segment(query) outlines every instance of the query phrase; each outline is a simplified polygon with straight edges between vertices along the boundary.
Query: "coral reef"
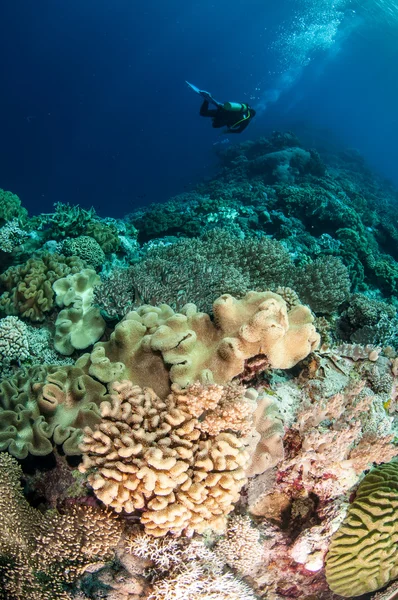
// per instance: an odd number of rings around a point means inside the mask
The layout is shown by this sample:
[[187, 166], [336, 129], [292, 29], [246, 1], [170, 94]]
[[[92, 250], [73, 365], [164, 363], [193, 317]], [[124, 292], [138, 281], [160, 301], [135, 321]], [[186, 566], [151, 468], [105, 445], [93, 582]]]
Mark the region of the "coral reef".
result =
[[244, 600], [337, 600], [342, 597], [392, 598], [396, 592], [395, 530], [398, 444], [398, 338], [397, 297], [398, 265], [397, 190], [370, 171], [357, 152], [307, 148], [292, 132], [273, 132], [269, 138], [215, 147], [220, 166], [218, 174], [164, 203], [141, 208], [123, 218], [101, 217], [94, 210], [58, 202], [52, 213], [29, 217], [16, 195], [0, 190], [0, 446], [0, 518], [0, 600], [27, 600], [175, 600], [179, 599]]

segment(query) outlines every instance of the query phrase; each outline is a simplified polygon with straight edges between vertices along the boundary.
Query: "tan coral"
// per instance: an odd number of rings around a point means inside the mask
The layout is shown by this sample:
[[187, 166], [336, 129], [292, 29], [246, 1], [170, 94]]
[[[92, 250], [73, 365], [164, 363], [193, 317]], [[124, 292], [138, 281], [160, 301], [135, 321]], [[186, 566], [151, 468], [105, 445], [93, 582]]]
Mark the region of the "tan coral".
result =
[[[246, 482], [245, 470], [250, 457], [242, 442], [230, 429], [236, 425], [227, 422], [224, 429], [213, 436], [202, 430], [202, 423], [190, 398], [195, 394], [199, 406], [214, 406], [220, 397], [220, 386], [191, 386], [185, 391], [176, 388], [165, 400], [161, 400], [150, 388], [142, 389], [126, 381], [113, 384], [113, 394], [110, 402], [103, 402], [101, 406], [102, 422], [93, 430], [86, 428], [82, 445], [83, 461], [79, 468], [83, 472], [89, 472], [88, 479], [99, 499], [119, 512], [123, 510], [130, 513], [136, 509], [144, 510], [141, 520], [148, 532], [155, 536], [162, 536], [170, 531], [178, 535], [185, 530], [203, 531], [207, 526], [221, 531], [225, 524], [225, 518], [239, 497], [240, 490]], [[237, 426], [246, 427], [244, 420], [238, 421]]]
[[31, 507], [23, 495], [20, 480], [22, 471], [16, 460], [6, 453], [0, 453], [0, 597], [22, 600], [68, 600], [72, 597], [65, 591], [65, 584], [76, 580], [81, 573], [91, 564], [107, 560], [113, 556], [113, 552], [122, 534], [123, 526], [114, 514], [97, 508], [77, 506], [69, 509], [62, 515], [53, 510], [43, 513]]
[[271, 292], [250, 292], [239, 300], [229, 295], [222, 295], [213, 304], [214, 321], [205, 313], [199, 313], [193, 304], [186, 305], [179, 314], [166, 305], [155, 307], [145, 305], [130, 313], [117, 326], [109, 342], [97, 343], [91, 355], [84, 355], [77, 364], [104, 383], [127, 378], [142, 387], [147, 385], [163, 398], [170, 390], [170, 381], [184, 387], [194, 382], [224, 384], [244, 373], [247, 362], [256, 357], [261, 357], [261, 368], [289, 368], [305, 357], [318, 346], [319, 336], [315, 330], [311, 313], [307, 307], [297, 305], [288, 312], [286, 304], [280, 296]]

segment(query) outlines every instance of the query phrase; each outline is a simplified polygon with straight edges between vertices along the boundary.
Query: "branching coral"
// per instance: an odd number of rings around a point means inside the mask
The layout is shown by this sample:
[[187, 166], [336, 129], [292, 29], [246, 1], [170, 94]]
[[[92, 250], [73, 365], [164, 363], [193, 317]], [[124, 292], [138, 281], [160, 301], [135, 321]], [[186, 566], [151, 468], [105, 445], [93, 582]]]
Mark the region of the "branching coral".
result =
[[69, 600], [70, 596], [64, 589], [64, 584], [72, 582], [91, 564], [110, 559], [122, 533], [122, 526], [114, 516], [107, 512], [87, 507], [76, 507], [61, 515], [53, 511], [44, 514], [30, 507], [23, 495], [19, 480], [23, 473], [17, 462], [9, 454], [1, 453], [0, 461], [0, 598], [18, 600]]
[[260, 541], [260, 534], [259, 530], [252, 526], [249, 516], [233, 515], [228, 521], [227, 529], [223, 538], [215, 546], [214, 550], [228, 565], [236, 570], [241, 576], [252, 575], [259, 567], [264, 557], [264, 548]]
[[[151, 535], [163, 536], [170, 532], [178, 534], [184, 531], [202, 531], [209, 527], [219, 531], [223, 529], [226, 517], [239, 497], [239, 491], [246, 482], [245, 471], [250, 457], [242, 442], [231, 430], [247, 429], [245, 414], [251, 411], [244, 408], [239, 419], [237, 410], [231, 410], [233, 404], [227, 402], [231, 419], [226, 416], [223, 430], [219, 419], [215, 427], [212, 412], [229, 389], [216, 385], [205, 387], [195, 384], [183, 391], [174, 385], [170, 395], [163, 401], [150, 389], [142, 389], [127, 382], [114, 384], [111, 402], [101, 403], [102, 422], [93, 430], [86, 428], [81, 449], [83, 453], [83, 464], [79, 467], [82, 472], [89, 472], [88, 480], [101, 500], [119, 512], [123, 510], [129, 513], [136, 509], [143, 510], [141, 521]], [[236, 403], [245, 399], [234, 395]], [[210, 428], [214, 433], [206, 433]]]
[[0, 228], [0, 248], [3, 252], [10, 253], [18, 246], [22, 244], [24, 240], [28, 237], [28, 233], [19, 227], [19, 223], [17, 219], [13, 219]]
[[297, 270], [294, 287], [304, 302], [308, 304], [315, 312], [326, 313], [332, 313], [348, 298], [351, 284], [347, 269], [339, 258], [331, 256], [325, 256], [305, 265]]
[[153, 590], [147, 600], [201, 600], [205, 598], [209, 600], [255, 600], [255, 596], [248, 586], [228, 572], [224, 572], [224, 563], [217, 554], [206, 547], [200, 539], [189, 540], [170, 538], [157, 539], [139, 532], [130, 538], [130, 552], [139, 557], [149, 558], [154, 564], [153, 573], [154, 577]]

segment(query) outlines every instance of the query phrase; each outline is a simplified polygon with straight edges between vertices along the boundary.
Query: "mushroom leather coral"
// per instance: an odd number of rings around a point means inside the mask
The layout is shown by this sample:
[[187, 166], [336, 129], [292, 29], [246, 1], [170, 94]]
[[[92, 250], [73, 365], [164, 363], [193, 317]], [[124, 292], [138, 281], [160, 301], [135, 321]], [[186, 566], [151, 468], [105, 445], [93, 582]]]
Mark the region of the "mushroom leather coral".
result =
[[104, 383], [127, 379], [138, 385], [150, 387], [163, 398], [170, 390], [170, 381], [184, 387], [195, 381], [224, 384], [244, 373], [247, 361], [259, 356], [263, 358], [263, 367], [290, 369], [319, 345], [319, 336], [316, 332], [310, 310], [302, 305], [295, 306], [289, 311], [282, 297], [271, 292], [249, 292], [240, 300], [228, 295], [220, 296], [213, 304], [214, 321], [207, 314], [198, 312], [195, 305], [189, 303], [177, 314], [168, 304], [157, 307], [145, 305], [127, 314], [123, 321], [118, 324], [109, 341], [95, 344], [92, 354], [83, 355], [76, 364]]

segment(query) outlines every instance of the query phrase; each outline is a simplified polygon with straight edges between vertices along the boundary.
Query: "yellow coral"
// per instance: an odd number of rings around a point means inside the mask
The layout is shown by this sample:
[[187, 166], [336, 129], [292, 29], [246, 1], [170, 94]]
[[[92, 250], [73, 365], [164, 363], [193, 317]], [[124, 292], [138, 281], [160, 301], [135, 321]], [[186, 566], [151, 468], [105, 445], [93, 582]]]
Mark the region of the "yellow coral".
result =
[[236, 377], [244, 375], [248, 361], [260, 356], [262, 367], [289, 368], [308, 355], [319, 344], [319, 337], [314, 328], [312, 315], [307, 307], [297, 305], [288, 312], [286, 304], [280, 296], [271, 292], [250, 292], [239, 300], [229, 295], [222, 295], [213, 304], [214, 321], [205, 313], [198, 313], [194, 304], [188, 304], [177, 314], [167, 304], [156, 307], [145, 305], [130, 313], [117, 326], [109, 342], [97, 343], [91, 355], [85, 355], [79, 359], [78, 364], [93, 376], [106, 383], [127, 378], [138, 385], [150, 387], [163, 398], [170, 392], [170, 381], [184, 387], [194, 382], [224, 384]]

